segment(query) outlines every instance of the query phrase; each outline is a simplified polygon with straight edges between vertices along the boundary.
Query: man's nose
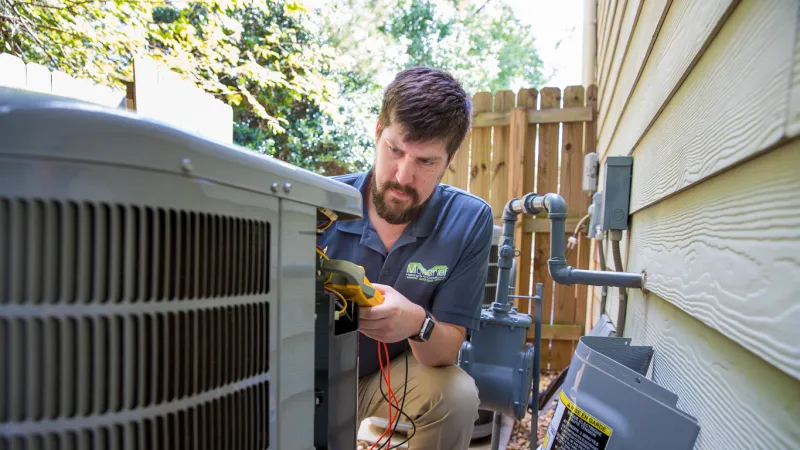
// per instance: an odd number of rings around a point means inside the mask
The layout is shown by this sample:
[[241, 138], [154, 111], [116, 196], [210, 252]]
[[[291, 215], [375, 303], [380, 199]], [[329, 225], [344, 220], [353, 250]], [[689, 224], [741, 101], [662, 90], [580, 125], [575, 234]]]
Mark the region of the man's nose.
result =
[[401, 185], [409, 185], [413, 182], [414, 176], [414, 171], [413, 162], [409, 158], [405, 158], [398, 163], [397, 171], [395, 175], [397, 182]]

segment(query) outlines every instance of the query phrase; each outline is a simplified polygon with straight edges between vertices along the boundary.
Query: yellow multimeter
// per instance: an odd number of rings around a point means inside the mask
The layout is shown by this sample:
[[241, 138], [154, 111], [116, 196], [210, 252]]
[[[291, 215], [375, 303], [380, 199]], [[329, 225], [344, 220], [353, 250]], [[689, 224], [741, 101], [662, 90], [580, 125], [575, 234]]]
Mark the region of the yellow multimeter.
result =
[[355, 301], [362, 307], [370, 307], [379, 305], [383, 303], [383, 296], [381, 292], [373, 287], [367, 278], [363, 267], [347, 261], [340, 260], [322, 259], [320, 267], [321, 271], [332, 275], [329, 280], [325, 283], [325, 286], [340, 293], [347, 301]]

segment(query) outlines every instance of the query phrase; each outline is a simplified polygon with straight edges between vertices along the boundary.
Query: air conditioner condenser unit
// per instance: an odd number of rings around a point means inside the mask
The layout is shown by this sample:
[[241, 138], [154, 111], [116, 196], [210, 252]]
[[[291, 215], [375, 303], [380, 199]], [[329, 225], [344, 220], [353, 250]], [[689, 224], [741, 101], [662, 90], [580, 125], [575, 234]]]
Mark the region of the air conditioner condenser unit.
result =
[[[334, 211], [342, 221], [362, 214], [361, 194], [351, 187], [235, 146], [215, 142], [127, 113], [50, 95], [0, 88], [0, 448], [30, 448], [209, 449], [307, 449], [314, 446], [313, 420], [318, 413], [315, 348], [316, 244], [316, 226], [320, 206]], [[355, 374], [354, 359], [343, 369]], [[342, 415], [356, 412], [354, 402]]]

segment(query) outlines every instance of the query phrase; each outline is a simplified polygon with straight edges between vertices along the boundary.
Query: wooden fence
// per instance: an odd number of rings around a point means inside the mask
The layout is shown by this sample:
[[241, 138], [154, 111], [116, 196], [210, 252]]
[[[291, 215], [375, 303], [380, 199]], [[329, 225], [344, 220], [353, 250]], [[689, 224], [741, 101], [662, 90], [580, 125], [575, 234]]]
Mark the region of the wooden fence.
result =
[[51, 71], [44, 66], [34, 63], [26, 63], [15, 55], [0, 53], [0, 87], [9, 87], [48, 93], [81, 100], [108, 107], [135, 111], [138, 115], [163, 122], [186, 131], [229, 144], [233, 142], [233, 112], [231, 107], [198, 87], [164, 65], [148, 57], [138, 57], [133, 62], [133, 80], [127, 83], [127, 89], [123, 89], [96, 84], [88, 80], [73, 77], [60, 71]]
[[73, 77], [63, 72], [57, 71], [51, 71], [42, 65], [34, 63], [26, 63], [19, 57], [5, 53], [0, 53], [0, 87], [18, 88], [32, 91], [56, 94], [65, 97], [73, 98], [113, 108], [126, 108], [126, 91], [96, 84], [88, 80]]
[[[583, 156], [595, 149], [596, 86], [568, 86], [562, 92], [559, 88], [523, 89], [515, 95], [512, 91], [482, 92], [474, 96], [475, 115], [472, 132], [456, 155], [442, 182], [468, 191], [486, 200], [492, 206], [496, 224], [501, 225], [503, 208], [509, 199], [531, 192], [543, 193], [556, 192], [565, 198], [569, 213], [564, 240], [572, 233], [581, 218], [585, 216], [591, 200], [591, 193], [582, 191]], [[516, 295], [533, 295], [535, 283], [543, 282], [542, 369], [560, 370], [568, 365], [578, 338], [584, 334], [587, 302], [587, 286], [557, 286], [550, 277], [547, 263], [550, 253], [550, 222], [544, 213], [535, 219], [524, 215], [518, 219], [515, 237], [516, 248], [520, 251], [517, 267]], [[567, 251], [568, 264], [580, 268], [589, 268], [590, 242], [583, 233], [576, 248]], [[527, 300], [517, 299], [519, 311], [534, 313]], [[533, 327], [528, 338], [533, 341]]]

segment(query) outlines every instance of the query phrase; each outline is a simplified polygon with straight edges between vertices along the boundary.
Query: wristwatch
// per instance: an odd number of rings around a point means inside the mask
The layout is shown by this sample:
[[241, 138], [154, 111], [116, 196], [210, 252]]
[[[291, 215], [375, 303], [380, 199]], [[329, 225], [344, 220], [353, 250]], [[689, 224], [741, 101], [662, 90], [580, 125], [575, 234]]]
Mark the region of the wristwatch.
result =
[[419, 333], [411, 336], [410, 335], [409, 339], [417, 342], [427, 342], [430, 338], [435, 325], [436, 324], [435, 319], [429, 311], [425, 310], [426, 316], [425, 320], [424, 320]]

